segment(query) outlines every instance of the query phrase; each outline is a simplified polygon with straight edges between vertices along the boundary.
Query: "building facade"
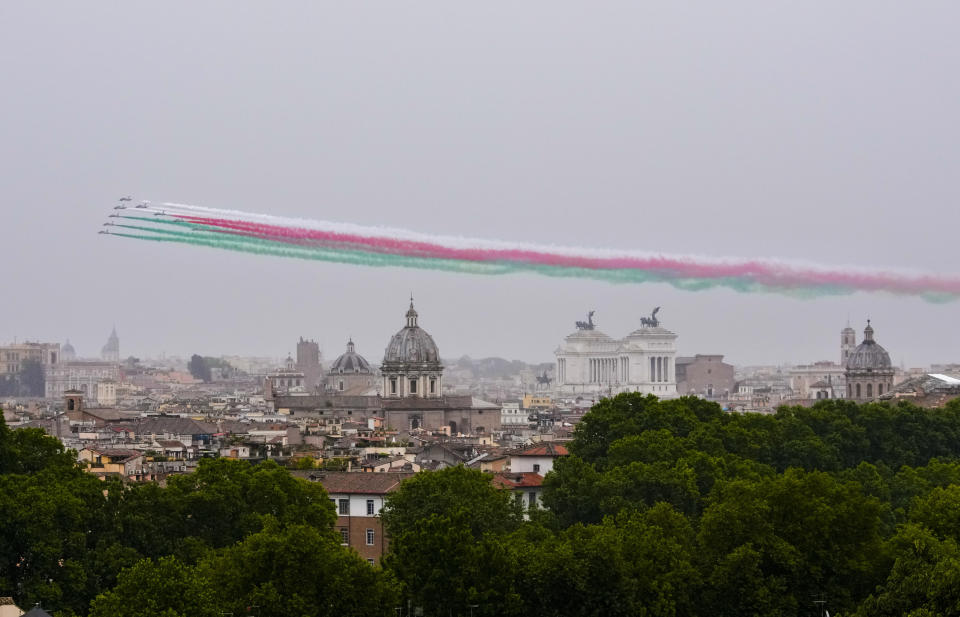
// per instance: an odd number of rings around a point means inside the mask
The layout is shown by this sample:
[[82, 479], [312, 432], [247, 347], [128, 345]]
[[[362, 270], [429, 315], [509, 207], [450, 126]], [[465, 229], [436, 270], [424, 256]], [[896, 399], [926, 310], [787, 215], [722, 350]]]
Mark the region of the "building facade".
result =
[[698, 354], [692, 357], [677, 357], [675, 361], [677, 388], [678, 394], [682, 396], [691, 395], [711, 399], [725, 399], [735, 392], [736, 384], [733, 365], [723, 362], [723, 355], [715, 354]]
[[[72, 362], [62, 362], [49, 367], [46, 372], [45, 389], [46, 398], [62, 398], [67, 390], [76, 390], [82, 392], [89, 401], [94, 404], [108, 404], [108, 402], [101, 403], [98, 398], [98, 383], [110, 381], [115, 384], [121, 380], [121, 373], [118, 364], [111, 362], [87, 361], [76, 361]], [[115, 387], [112, 393], [115, 399], [116, 393]]]
[[312, 482], [318, 482], [324, 487], [337, 512], [336, 530], [340, 535], [342, 545], [350, 547], [371, 564], [378, 562], [386, 552], [389, 544], [380, 516], [387, 495], [399, 488], [401, 482], [414, 474], [408, 473], [386, 472], [378, 473], [304, 471], [292, 471], [294, 475]]
[[24, 342], [26, 343], [17, 343], [0, 347], [0, 376], [17, 375], [23, 368], [25, 362], [37, 362], [46, 370], [50, 367], [56, 365], [61, 362], [60, 343]]
[[597, 329], [590, 318], [587, 322], [578, 322], [576, 331], [566, 337], [561, 345], [555, 350], [556, 362], [556, 392], [561, 396], [573, 397], [578, 395], [609, 396], [624, 392], [638, 392], [656, 395], [663, 398], [677, 397], [675, 364], [677, 335], [661, 326], [655, 313], [649, 318], [643, 318], [641, 327], [621, 339], [614, 339]]
[[[793, 391], [793, 396], [800, 399], [811, 399], [824, 398], [826, 390], [836, 391], [836, 396], [841, 398], [845, 388], [845, 365], [839, 365], [830, 361], [819, 361], [812, 364], [798, 365], [789, 368], [790, 385]], [[845, 350], [841, 350], [841, 355], [845, 354]], [[835, 398], [833, 395], [826, 398]], [[850, 354], [845, 355], [849, 358]]]

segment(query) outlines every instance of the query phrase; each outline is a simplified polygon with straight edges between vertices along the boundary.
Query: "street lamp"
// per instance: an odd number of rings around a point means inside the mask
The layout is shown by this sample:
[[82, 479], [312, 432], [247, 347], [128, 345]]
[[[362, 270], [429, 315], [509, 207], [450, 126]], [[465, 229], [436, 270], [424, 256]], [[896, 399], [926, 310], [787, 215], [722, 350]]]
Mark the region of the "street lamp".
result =
[[472, 605], [468, 605], [470, 609], [470, 617], [473, 617], [473, 610], [474, 608], [478, 608], [480, 606], [477, 604], [470, 604]]

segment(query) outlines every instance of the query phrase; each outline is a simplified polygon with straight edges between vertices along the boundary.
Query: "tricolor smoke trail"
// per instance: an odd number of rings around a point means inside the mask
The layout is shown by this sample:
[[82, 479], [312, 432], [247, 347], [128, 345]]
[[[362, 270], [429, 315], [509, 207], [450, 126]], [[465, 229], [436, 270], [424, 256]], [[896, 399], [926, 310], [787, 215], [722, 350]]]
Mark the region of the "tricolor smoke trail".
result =
[[423, 234], [405, 230], [290, 218], [172, 203], [144, 204], [135, 208], [123, 208], [109, 234], [146, 241], [188, 244], [256, 254], [382, 267], [396, 266], [490, 275], [529, 272], [550, 276], [588, 278], [624, 283], [664, 282], [687, 291], [723, 287], [745, 292], [774, 292], [809, 297], [865, 291], [882, 291], [896, 294], [920, 296], [931, 301], [948, 301], [960, 298], [960, 277], [863, 268], [833, 267], [772, 259], [714, 258], [586, 248], [561, 247]]

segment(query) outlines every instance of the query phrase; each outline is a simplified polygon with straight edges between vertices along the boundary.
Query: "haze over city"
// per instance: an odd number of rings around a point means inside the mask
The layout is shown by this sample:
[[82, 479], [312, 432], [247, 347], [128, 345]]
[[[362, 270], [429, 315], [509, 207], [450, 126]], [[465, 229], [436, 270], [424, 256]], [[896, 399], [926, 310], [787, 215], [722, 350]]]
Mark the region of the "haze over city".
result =
[[562, 245], [751, 257], [781, 257], [837, 265], [908, 268], [946, 275], [955, 264], [957, 126], [957, 53], [951, 26], [959, 9], [950, 3], [861, 4], [765, 6], [731, 3], [698, 9], [618, 3], [599, 10], [571, 3], [535, 3], [522, 7], [427, 4], [399, 7], [292, 3], [246, 7], [17, 4], [0, 7], [5, 96], [0, 101], [0, 161], [6, 170], [0, 212], [7, 258], [0, 340], [71, 340], [81, 355], [95, 356], [114, 323], [130, 355], [249, 354], [285, 356], [301, 334], [315, 338], [334, 357], [350, 335], [372, 359], [399, 326], [411, 292], [444, 357], [497, 356], [544, 362], [589, 309], [610, 336], [623, 336], [657, 305], [683, 353], [722, 353], [736, 365], [834, 359], [838, 333], [848, 320], [859, 332], [869, 317], [897, 366], [954, 361], [960, 333], [951, 326], [957, 306], [871, 292], [810, 300], [718, 290], [683, 292], [662, 284], [624, 285], [523, 275], [484, 277], [391, 268], [364, 268], [125, 241], [95, 234], [99, 223], [120, 195], [448, 234]]

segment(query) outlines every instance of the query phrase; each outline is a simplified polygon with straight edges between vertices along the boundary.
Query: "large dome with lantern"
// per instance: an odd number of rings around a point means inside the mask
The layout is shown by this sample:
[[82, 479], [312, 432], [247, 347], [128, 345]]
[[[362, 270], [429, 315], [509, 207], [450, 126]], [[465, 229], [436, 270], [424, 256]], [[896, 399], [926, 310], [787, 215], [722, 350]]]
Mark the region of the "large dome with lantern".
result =
[[383, 361], [384, 365], [397, 364], [439, 364], [440, 360], [438, 348], [431, 335], [418, 325], [418, 315], [411, 300], [410, 307], [406, 314], [406, 325], [392, 337], [386, 348]]

